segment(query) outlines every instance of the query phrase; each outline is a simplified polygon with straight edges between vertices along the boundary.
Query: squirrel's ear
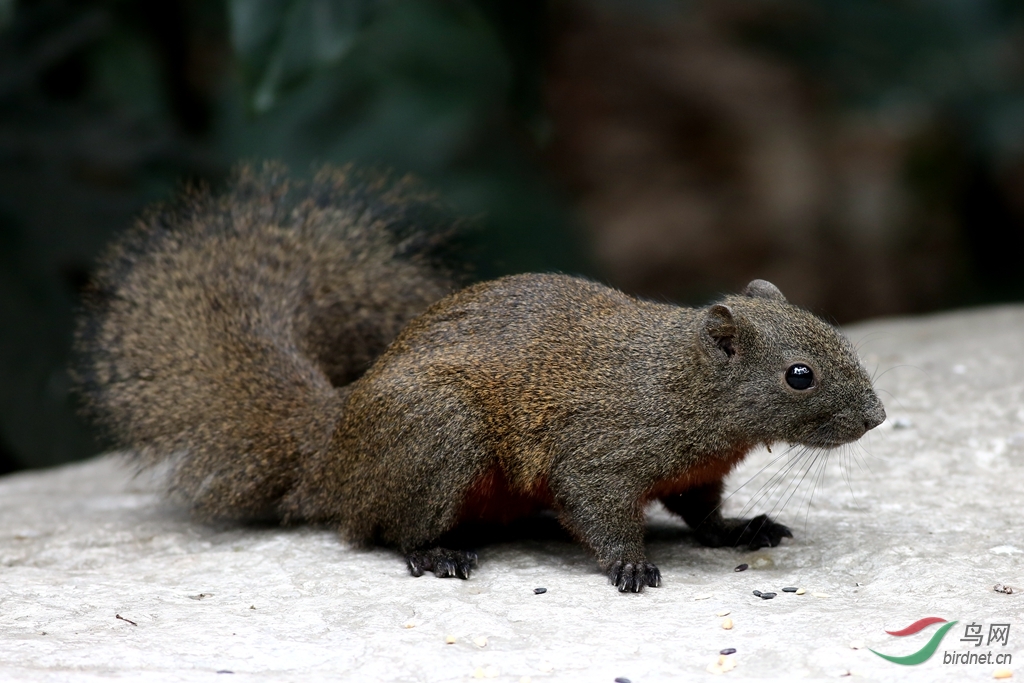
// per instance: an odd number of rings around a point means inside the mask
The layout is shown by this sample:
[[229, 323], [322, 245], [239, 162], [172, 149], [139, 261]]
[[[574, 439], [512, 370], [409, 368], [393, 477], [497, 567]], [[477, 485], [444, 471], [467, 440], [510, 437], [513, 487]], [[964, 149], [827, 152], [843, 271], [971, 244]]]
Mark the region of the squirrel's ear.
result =
[[700, 332], [702, 349], [710, 356], [725, 359], [734, 356], [736, 352], [734, 341], [737, 332], [737, 328], [732, 311], [728, 306], [721, 304], [715, 304], [710, 307], [705, 314]]
[[756, 279], [750, 282], [742, 291], [742, 295], [755, 298], [761, 298], [778, 302], [783, 303], [787, 302], [786, 298], [776, 286], [766, 280]]

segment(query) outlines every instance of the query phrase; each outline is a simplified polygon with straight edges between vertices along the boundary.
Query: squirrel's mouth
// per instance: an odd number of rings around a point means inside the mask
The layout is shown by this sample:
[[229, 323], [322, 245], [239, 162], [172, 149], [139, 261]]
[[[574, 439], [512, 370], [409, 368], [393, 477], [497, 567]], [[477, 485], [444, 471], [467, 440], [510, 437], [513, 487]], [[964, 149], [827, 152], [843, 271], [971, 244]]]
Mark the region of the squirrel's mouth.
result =
[[879, 425], [882, 420], [877, 420], [873, 417], [857, 422], [850, 420], [833, 420], [828, 422], [816, 429], [806, 438], [799, 441], [802, 445], [820, 448], [834, 448], [857, 441], [869, 431]]
[[839, 438], [825, 439], [821, 438], [811, 439], [807, 439], [800, 442], [803, 446], [815, 448], [832, 449], [853, 442], [860, 438], [860, 435], [850, 438]]

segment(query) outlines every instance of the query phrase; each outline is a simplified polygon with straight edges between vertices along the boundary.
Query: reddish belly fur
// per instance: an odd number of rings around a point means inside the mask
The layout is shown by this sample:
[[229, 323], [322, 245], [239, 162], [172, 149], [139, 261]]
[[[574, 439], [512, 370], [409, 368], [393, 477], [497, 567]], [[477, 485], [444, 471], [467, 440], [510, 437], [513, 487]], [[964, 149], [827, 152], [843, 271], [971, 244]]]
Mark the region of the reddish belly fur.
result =
[[460, 522], [471, 521], [481, 521], [505, 523], [553, 507], [553, 499], [545, 479], [538, 480], [529, 491], [512, 491], [507, 478], [499, 466], [494, 466], [477, 479], [467, 492], [459, 518]]
[[[546, 479], [539, 479], [528, 491], [516, 491], [511, 488], [507, 478], [500, 467], [494, 466], [481, 475], [467, 491], [459, 518], [459, 522], [478, 521], [505, 523], [555, 506], [554, 501]], [[644, 505], [659, 498], [684, 492], [692, 487], [721, 481], [749, 451], [751, 447], [741, 447], [722, 457], [708, 457], [700, 464], [692, 467], [678, 476], [659, 481], [642, 496], [641, 501]]]

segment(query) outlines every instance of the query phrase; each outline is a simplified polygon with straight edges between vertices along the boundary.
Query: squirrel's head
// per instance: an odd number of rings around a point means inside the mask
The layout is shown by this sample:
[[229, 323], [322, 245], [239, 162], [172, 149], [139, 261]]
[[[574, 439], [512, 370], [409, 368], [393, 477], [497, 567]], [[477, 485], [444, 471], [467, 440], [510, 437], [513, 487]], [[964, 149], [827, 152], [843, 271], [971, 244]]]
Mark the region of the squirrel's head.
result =
[[885, 420], [885, 411], [851, 344], [835, 328], [806, 311], [788, 303], [779, 289], [764, 280], [753, 280], [742, 293], [706, 308], [698, 330], [700, 351], [722, 383], [716, 383], [726, 404], [722, 407], [751, 441], [770, 443], [776, 441], [827, 448], [854, 441]]

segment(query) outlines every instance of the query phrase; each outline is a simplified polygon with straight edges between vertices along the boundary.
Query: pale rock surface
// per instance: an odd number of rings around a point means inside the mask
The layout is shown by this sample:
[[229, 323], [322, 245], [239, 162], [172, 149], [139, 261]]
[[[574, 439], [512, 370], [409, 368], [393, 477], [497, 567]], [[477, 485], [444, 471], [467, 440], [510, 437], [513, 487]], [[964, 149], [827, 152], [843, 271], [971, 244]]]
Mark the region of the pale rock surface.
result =
[[[582, 549], [538, 523], [515, 538], [479, 547], [481, 565], [470, 581], [410, 578], [400, 558], [388, 549], [359, 550], [339, 542], [331, 532], [307, 528], [216, 528], [192, 523], [181, 510], [163, 499], [151, 476], [137, 477], [116, 457], [0, 479], [0, 679], [22, 681], [468, 681], [479, 675], [501, 681], [590, 681], [774, 680], [991, 681], [996, 664], [943, 665], [945, 651], [1011, 653], [1017, 679], [1024, 673], [1024, 307], [1002, 307], [928, 317], [874, 322], [848, 329], [876, 380], [890, 419], [858, 444], [824, 456], [780, 447], [753, 455], [731, 478], [728, 512], [771, 512], [795, 531], [780, 547], [754, 552], [697, 547], [685, 527], [660, 510], [652, 510], [649, 556], [663, 570], [664, 586], [638, 595], [620, 595], [608, 585]], [[927, 615], [958, 621], [930, 660], [916, 667], [883, 661], [866, 647], [901, 656], [922, 648], [937, 626], [903, 639], [885, 634]], [[960, 642], [969, 623], [1011, 625], [1007, 646]], [[705, 670], [725, 647], [736, 648], [735, 669], [717, 676]], [[992, 590], [997, 582], [1019, 589], [1009, 596]], [[779, 593], [767, 602], [752, 595], [754, 589]], [[783, 586], [807, 587], [804, 596], [781, 592]], [[735, 626], [729, 631], [720, 627], [726, 609]]]

